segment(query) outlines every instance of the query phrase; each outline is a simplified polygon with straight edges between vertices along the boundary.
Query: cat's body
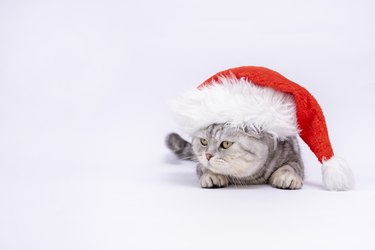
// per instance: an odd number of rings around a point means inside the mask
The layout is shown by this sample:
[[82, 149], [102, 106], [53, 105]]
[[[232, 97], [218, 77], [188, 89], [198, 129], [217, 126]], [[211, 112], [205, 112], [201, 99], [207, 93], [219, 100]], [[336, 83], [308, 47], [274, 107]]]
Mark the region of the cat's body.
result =
[[288, 189], [298, 189], [302, 187], [303, 183], [304, 170], [302, 161], [300, 155], [299, 146], [296, 137], [289, 137], [284, 140], [278, 140], [269, 134], [265, 133], [255, 133], [250, 130], [237, 128], [223, 124], [214, 124], [196, 132], [192, 139], [192, 144], [186, 141], [176, 134], [170, 134], [167, 138], [167, 145], [179, 158], [197, 161], [197, 173], [200, 179], [200, 184], [202, 188], [223, 187], [233, 184], [237, 185], [260, 184], [268, 183], [277, 188]]

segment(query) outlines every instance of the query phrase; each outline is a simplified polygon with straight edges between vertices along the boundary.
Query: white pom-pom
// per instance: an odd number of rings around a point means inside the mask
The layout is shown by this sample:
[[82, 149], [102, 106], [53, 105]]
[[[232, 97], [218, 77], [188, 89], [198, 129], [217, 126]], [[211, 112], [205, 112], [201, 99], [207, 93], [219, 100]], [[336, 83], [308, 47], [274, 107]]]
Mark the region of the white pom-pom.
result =
[[350, 168], [346, 162], [341, 157], [334, 156], [326, 161], [323, 160], [322, 172], [323, 180], [324, 185], [326, 189], [334, 191], [344, 191], [349, 190], [354, 188], [354, 176]]

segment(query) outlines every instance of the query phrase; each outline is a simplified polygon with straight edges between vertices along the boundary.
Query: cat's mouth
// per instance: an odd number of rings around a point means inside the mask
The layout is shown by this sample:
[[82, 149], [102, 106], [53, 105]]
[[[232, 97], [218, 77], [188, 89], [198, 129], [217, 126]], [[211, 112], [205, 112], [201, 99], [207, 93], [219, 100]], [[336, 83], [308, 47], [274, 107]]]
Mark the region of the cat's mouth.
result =
[[206, 162], [208, 163], [206, 164], [208, 168], [220, 170], [227, 169], [228, 167], [228, 166], [227, 162], [223, 159], [212, 159]]
[[217, 174], [232, 176], [239, 178], [250, 176], [255, 172], [256, 172], [258, 168], [254, 166], [250, 166], [248, 163], [244, 164], [243, 162], [234, 161], [236, 162], [231, 161], [229, 162], [223, 159], [211, 159], [205, 164], [207, 169]]

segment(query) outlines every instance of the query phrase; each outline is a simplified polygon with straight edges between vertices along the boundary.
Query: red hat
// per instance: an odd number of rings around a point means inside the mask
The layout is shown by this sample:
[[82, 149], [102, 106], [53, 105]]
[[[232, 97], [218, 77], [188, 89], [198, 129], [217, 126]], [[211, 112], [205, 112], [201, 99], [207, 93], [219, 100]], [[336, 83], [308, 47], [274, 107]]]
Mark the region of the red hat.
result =
[[353, 174], [345, 161], [334, 155], [330, 141], [324, 116], [321, 108], [315, 98], [303, 87], [289, 80], [280, 74], [264, 67], [244, 66], [223, 71], [216, 74], [205, 81], [194, 90], [187, 93], [172, 103], [176, 119], [182, 130], [190, 134], [213, 123], [225, 123], [231, 126], [252, 128], [256, 132], [266, 132], [271, 134], [281, 141], [287, 137], [299, 135], [310, 148], [322, 164], [323, 180], [325, 187], [330, 190], [348, 190], [353, 188], [354, 182]]

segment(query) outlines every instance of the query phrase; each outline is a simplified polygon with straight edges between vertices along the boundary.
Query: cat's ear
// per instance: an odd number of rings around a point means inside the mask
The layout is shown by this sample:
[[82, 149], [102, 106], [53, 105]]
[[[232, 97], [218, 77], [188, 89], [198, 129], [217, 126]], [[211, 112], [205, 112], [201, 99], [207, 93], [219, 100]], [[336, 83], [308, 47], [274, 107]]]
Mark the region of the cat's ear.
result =
[[253, 137], [257, 139], [261, 139], [264, 138], [265, 134], [260, 128], [254, 127], [244, 126], [242, 129], [243, 132], [247, 135]]

